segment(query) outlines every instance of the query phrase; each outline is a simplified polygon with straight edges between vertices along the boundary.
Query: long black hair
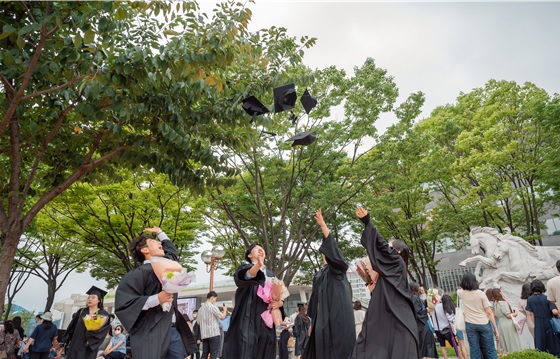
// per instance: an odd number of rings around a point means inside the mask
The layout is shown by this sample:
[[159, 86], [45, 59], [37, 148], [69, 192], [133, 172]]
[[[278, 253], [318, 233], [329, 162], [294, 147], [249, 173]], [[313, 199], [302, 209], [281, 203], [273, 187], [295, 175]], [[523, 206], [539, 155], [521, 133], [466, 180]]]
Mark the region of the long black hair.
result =
[[447, 314], [455, 314], [455, 308], [456, 308], [455, 304], [450, 296], [446, 294], [444, 294], [441, 298], [442, 305], [444, 310]]
[[403, 260], [404, 260], [407, 271], [408, 271], [408, 263], [410, 254], [410, 250], [408, 246], [403, 242], [399, 240], [393, 240], [392, 242], [392, 246], [399, 254]]

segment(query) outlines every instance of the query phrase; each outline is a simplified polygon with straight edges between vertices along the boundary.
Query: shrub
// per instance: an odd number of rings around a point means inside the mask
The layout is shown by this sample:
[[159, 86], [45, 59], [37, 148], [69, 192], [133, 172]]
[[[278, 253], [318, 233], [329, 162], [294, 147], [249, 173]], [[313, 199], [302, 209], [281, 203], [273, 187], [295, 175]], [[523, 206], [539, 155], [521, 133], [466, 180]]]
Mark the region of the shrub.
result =
[[557, 357], [548, 353], [538, 351], [538, 350], [533, 349], [529, 349], [520, 352], [516, 352], [508, 354], [502, 357], [502, 359], [557, 359]]

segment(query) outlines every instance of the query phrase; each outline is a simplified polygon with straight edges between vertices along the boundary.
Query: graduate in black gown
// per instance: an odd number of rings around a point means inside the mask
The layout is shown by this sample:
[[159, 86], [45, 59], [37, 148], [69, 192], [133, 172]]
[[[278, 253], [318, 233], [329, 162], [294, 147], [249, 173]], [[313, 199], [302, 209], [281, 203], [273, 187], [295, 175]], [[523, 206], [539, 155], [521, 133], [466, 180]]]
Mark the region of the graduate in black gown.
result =
[[[245, 252], [245, 257], [249, 264], [241, 265], [234, 274], [234, 280], [237, 286], [235, 297], [235, 306], [231, 318], [230, 327], [225, 336], [222, 359], [276, 359], [276, 334], [274, 328], [268, 328], [260, 316], [269, 306], [257, 294], [258, 287], [263, 286], [274, 277], [273, 273], [264, 266], [265, 250], [256, 243], [252, 243]], [[272, 302], [272, 308], [280, 308], [284, 319], [283, 302]]]
[[355, 359], [416, 359], [420, 357], [419, 348], [418, 331], [412, 297], [408, 287], [407, 273], [408, 247], [399, 241], [393, 241], [389, 243], [383, 238], [371, 221], [367, 211], [362, 208], [356, 208], [356, 214], [366, 226], [361, 238], [361, 243], [366, 249], [373, 268], [379, 275], [364, 321], [362, 330], [357, 339], [355, 347], [350, 358]]
[[[98, 350], [110, 329], [109, 313], [103, 309], [103, 298], [107, 292], [93, 285], [86, 293], [89, 295], [86, 303], [86, 307], [79, 310], [74, 314], [70, 323], [65, 333], [63, 340], [66, 344], [65, 347], [66, 359], [95, 359]], [[105, 316], [106, 320], [103, 326], [97, 330], [86, 330], [83, 318], [87, 315], [91, 316], [98, 315]]]
[[[144, 233], [132, 241], [129, 248], [134, 259], [143, 264], [125, 275], [117, 287], [115, 302], [116, 315], [129, 333], [130, 345], [134, 359], [160, 359], [183, 358], [197, 349], [194, 337], [187, 323], [177, 308], [176, 295], [162, 291], [162, 284], [155, 274], [150, 261], [153, 256], [163, 257], [177, 261], [178, 253], [174, 245], [159, 227], [145, 228], [144, 232], [155, 233], [162, 242], [151, 238]], [[163, 311], [161, 303], [173, 303], [170, 311]]]
[[323, 254], [324, 266], [316, 275], [314, 279], [312, 292], [308, 306], [308, 313], [311, 320], [311, 333], [308, 344], [303, 353], [302, 359], [331, 359], [348, 358], [354, 346], [356, 338], [351, 286], [346, 277], [348, 266], [344, 258], [323, 219], [320, 208], [315, 215], [315, 220], [322, 230], [323, 236], [322, 246], [318, 250]]

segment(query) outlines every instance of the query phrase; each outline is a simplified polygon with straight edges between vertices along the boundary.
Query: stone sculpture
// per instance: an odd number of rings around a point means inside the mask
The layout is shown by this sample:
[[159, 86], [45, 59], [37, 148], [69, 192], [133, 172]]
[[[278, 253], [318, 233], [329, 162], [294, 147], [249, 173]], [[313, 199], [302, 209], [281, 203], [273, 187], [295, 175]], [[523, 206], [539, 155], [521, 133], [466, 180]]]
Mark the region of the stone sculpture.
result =
[[522, 238], [509, 234], [501, 234], [496, 229], [488, 227], [472, 227], [470, 234], [470, 243], [474, 256], [463, 261], [458, 265], [465, 266], [476, 261], [475, 273], [481, 289], [492, 288], [500, 288], [508, 300], [515, 304], [520, 295], [520, 289], [523, 284], [530, 282], [534, 279], [540, 279], [545, 283], [549, 279], [557, 275], [555, 264], [560, 257], [560, 247], [543, 246], [533, 246]]

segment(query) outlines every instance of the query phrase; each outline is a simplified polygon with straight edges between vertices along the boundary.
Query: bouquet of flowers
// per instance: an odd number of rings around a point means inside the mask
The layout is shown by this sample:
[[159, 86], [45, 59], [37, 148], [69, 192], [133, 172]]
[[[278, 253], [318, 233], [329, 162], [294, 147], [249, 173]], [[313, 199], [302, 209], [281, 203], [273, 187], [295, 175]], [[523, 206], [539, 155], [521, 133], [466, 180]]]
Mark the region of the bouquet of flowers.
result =
[[355, 268], [354, 269], [356, 273], [360, 276], [365, 283], [365, 285], [374, 285], [377, 281], [379, 274], [373, 270], [370, 262], [369, 257], [363, 257], [365, 258], [356, 259], [354, 263]]
[[[265, 303], [270, 304], [274, 301], [278, 301], [283, 300], [289, 296], [289, 292], [282, 281], [274, 277], [271, 282], [266, 282], [264, 287], [260, 286], [258, 287], [257, 294]], [[282, 317], [281, 313], [279, 309], [272, 309], [269, 305], [269, 308], [261, 314], [261, 317], [265, 323], [270, 328], [274, 327], [272, 326], [278, 327], [282, 322]]]
[[[189, 273], [177, 262], [164, 257], [152, 257], [150, 261], [154, 272], [162, 284], [162, 290], [171, 293], [178, 293], [189, 285], [194, 280], [194, 275]], [[164, 311], [169, 311], [172, 303], [162, 303], [162, 307]]]
[[92, 315], [87, 314], [87, 315], [83, 317], [84, 324], [86, 328], [87, 331], [95, 331], [100, 329], [107, 322], [108, 318], [107, 316], [103, 315], [101, 315], [96, 312]]
[[441, 298], [438, 289], [434, 288], [429, 288], [426, 294], [427, 296], [427, 303], [429, 308], [434, 308], [436, 304], [440, 302]]

